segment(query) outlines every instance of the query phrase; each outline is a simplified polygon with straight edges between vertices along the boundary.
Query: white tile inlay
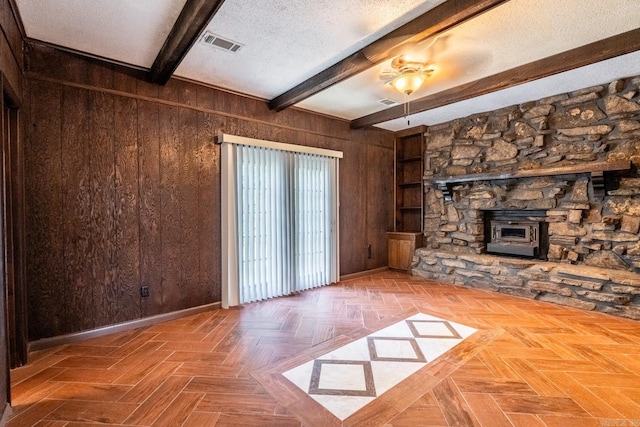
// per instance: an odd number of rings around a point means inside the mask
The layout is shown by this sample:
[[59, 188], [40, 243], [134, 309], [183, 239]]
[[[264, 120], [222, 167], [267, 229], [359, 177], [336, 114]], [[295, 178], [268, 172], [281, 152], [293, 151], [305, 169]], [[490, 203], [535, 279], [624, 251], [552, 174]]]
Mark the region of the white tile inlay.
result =
[[369, 403], [455, 346], [474, 333], [476, 329], [421, 313], [410, 317], [300, 365], [283, 373], [285, 377], [341, 420], [347, 418]]
[[409, 341], [387, 340], [379, 338], [374, 341], [378, 357], [388, 358], [405, 359], [417, 359], [416, 353]]
[[319, 383], [319, 388], [324, 389], [353, 390], [366, 390], [365, 377], [364, 370], [362, 365], [336, 364], [326, 364], [322, 365]]

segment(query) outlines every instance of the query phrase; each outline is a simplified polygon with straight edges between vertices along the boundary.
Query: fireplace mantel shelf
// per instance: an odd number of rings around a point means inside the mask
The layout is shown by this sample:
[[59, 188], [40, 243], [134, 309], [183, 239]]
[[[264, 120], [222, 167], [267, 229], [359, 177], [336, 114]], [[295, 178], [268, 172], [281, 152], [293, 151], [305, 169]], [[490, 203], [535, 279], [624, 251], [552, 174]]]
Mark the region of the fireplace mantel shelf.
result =
[[425, 176], [424, 179], [426, 185], [436, 185], [443, 193], [446, 200], [451, 200], [452, 186], [468, 182], [498, 180], [505, 180], [521, 178], [567, 175], [586, 173], [590, 173], [591, 175], [595, 196], [601, 198], [605, 196], [607, 191], [613, 188], [614, 177], [613, 172], [630, 170], [632, 166], [630, 160], [621, 160], [617, 161], [603, 161], [536, 169], [522, 170], [511, 172], [494, 172], [442, 177]]

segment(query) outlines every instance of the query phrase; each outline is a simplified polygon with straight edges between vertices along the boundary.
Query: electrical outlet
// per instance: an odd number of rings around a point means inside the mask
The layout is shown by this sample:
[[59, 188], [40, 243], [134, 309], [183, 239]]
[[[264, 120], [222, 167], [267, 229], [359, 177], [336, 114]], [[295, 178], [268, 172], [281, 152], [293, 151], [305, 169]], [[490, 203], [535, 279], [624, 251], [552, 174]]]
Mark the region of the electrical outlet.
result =
[[141, 298], [142, 297], [149, 297], [149, 286], [141, 286], [140, 291]]
[[371, 259], [372, 257], [372, 246], [370, 243], [367, 248], [367, 255], [368, 259]]

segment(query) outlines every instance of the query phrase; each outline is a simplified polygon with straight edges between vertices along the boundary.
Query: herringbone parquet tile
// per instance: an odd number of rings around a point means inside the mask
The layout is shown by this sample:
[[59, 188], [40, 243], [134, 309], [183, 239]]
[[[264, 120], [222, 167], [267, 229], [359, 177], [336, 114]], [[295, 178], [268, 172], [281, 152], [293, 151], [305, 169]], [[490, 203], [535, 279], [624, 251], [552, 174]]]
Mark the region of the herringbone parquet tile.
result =
[[[247, 305], [237, 309], [213, 311], [143, 328], [32, 353], [29, 365], [11, 372], [13, 413], [8, 426], [93, 426], [100, 424], [127, 426], [354, 426], [359, 425], [404, 426], [640, 426], [640, 323], [633, 321], [466, 288], [435, 283], [394, 272], [385, 272], [279, 299]], [[280, 374], [286, 370], [418, 312], [426, 313], [476, 328], [478, 332], [341, 423]]]

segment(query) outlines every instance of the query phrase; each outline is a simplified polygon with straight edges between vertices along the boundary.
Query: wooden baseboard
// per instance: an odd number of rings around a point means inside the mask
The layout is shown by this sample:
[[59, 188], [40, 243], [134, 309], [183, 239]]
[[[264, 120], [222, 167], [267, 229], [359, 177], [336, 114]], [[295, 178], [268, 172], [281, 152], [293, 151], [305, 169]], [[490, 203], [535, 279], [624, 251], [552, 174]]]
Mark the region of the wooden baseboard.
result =
[[382, 267], [374, 269], [373, 269], [360, 272], [343, 275], [340, 276], [340, 281], [348, 280], [353, 279], [372, 274], [386, 271], [390, 268], [386, 267]]
[[148, 326], [162, 322], [221, 308], [221, 303], [219, 302], [186, 309], [148, 317], [86, 331], [37, 340], [29, 343], [29, 352], [36, 351], [60, 345], [67, 344], [91, 338], [99, 337], [119, 332]]

